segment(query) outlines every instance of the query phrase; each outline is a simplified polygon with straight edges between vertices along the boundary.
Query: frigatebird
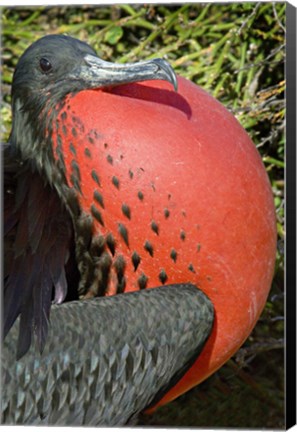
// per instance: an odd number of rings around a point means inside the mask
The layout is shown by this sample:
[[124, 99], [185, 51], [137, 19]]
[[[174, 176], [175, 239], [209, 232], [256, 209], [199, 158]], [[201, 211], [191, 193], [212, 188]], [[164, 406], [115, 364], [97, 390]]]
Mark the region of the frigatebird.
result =
[[[13, 124], [9, 142], [5, 149], [5, 171], [7, 175], [5, 207], [5, 237], [11, 241], [6, 255], [4, 299], [4, 378], [7, 391], [4, 397], [3, 416], [6, 422], [53, 424], [123, 425], [142, 410], [175, 397], [211, 374], [235, 352], [251, 331], [265, 303], [272, 276], [275, 248], [275, 221], [270, 186], [260, 159], [251, 141], [235, 119], [216, 101], [196, 86], [175, 75], [169, 64], [160, 58], [122, 66], [104, 61], [87, 44], [67, 36], [50, 35], [32, 44], [21, 57], [14, 73], [12, 89]], [[249, 202], [252, 190], [257, 210], [252, 209]], [[249, 176], [254, 176], [253, 189], [248, 183]]]

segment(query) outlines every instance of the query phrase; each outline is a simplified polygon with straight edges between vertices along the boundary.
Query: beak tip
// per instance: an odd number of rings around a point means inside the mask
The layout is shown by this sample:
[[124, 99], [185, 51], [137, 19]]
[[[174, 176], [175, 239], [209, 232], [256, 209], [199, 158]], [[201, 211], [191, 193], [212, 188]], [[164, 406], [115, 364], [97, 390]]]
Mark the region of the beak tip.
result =
[[168, 80], [173, 86], [175, 91], [177, 92], [178, 90], [178, 85], [177, 78], [176, 74], [170, 64], [168, 64], [167, 71], [166, 71], [168, 74]]
[[175, 75], [175, 79], [173, 81], [173, 85], [175, 93], [176, 92], [178, 92], [178, 85], [177, 80]]

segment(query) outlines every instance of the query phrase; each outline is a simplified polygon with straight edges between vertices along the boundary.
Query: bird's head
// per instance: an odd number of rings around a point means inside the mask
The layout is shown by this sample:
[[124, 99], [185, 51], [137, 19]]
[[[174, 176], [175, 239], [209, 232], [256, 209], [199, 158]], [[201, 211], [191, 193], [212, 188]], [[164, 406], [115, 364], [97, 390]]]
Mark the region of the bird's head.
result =
[[82, 90], [117, 86], [123, 84], [148, 80], [167, 80], [177, 89], [177, 82], [175, 74], [170, 65], [164, 59], [155, 59], [129, 64], [120, 64], [107, 62], [99, 58], [96, 53], [88, 44], [68, 36], [58, 35], [49, 35], [38, 40], [29, 47], [20, 58], [14, 73], [12, 88], [13, 125], [10, 140], [17, 149], [21, 152], [22, 158], [36, 161], [39, 169], [45, 156], [42, 150], [48, 148], [46, 137], [50, 130], [50, 117], [63, 103], [64, 97], [69, 94], [74, 94]]

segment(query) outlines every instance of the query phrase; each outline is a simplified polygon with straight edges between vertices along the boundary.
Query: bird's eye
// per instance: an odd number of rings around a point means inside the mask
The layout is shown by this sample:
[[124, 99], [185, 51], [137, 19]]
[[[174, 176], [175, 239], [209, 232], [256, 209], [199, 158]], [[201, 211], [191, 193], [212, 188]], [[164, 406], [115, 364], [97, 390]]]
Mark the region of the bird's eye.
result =
[[52, 69], [52, 65], [49, 60], [45, 58], [41, 58], [39, 63], [40, 65], [41, 70], [45, 73], [47, 73]]

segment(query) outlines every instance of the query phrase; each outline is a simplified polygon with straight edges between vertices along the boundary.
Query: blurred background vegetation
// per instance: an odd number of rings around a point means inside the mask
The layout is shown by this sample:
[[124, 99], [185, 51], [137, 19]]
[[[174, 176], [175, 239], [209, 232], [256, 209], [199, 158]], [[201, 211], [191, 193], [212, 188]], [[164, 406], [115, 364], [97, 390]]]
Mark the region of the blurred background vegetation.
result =
[[255, 329], [240, 351], [219, 371], [203, 383], [167, 406], [161, 408], [151, 416], [143, 416], [139, 421], [139, 425], [155, 426], [263, 428], [280, 429], [284, 427], [284, 354], [283, 350], [284, 326], [284, 293], [283, 289], [284, 271], [284, 137], [285, 103], [284, 97], [285, 25], [286, 3], [206, 3], [171, 5], [139, 5], [32, 7], [2, 8], [2, 61], [1, 140], [7, 140], [11, 126], [10, 92], [13, 71], [19, 57], [30, 44], [41, 36], [52, 33], [64, 33], [88, 42], [104, 59], [121, 62], [157, 57], [164, 57], [171, 63], [177, 73], [191, 80], [213, 95], [233, 113], [250, 135], [261, 155], [272, 185], [277, 216], [278, 246], [274, 280], [266, 307]]

